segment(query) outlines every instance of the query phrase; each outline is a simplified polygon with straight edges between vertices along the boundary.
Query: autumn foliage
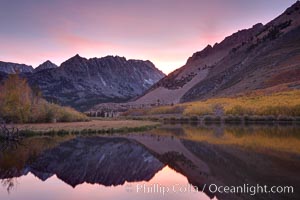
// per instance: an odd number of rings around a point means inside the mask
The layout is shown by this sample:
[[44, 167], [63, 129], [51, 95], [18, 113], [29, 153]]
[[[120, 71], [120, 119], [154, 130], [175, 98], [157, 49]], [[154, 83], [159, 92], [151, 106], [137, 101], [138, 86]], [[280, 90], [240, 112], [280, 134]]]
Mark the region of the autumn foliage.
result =
[[132, 116], [143, 115], [173, 114], [181, 114], [184, 116], [195, 116], [216, 115], [219, 113], [223, 113], [224, 115], [247, 116], [273, 116], [277, 117], [284, 116], [300, 117], [300, 90], [289, 90], [291, 91], [272, 92], [267, 94], [254, 92], [233, 97], [212, 98], [207, 100], [191, 102], [179, 104], [172, 106], [165, 106], [155, 107], [148, 109], [134, 109], [127, 111], [124, 115]]
[[37, 122], [72, 121], [81, 121], [86, 120], [86, 116], [83, 114], [78, 112], [71, 108], [67, 107], [63, 107], [55, 104], [49, 103], [41, 97], [41, 92], [36, 88], [31, 89], [28, 84], [26, 80], [22, 78], [17, 74], [13, 74], [8, 77], [0, 87], [0, 117], [7, 121], [11, 121], [19, 123], [33, 122]]

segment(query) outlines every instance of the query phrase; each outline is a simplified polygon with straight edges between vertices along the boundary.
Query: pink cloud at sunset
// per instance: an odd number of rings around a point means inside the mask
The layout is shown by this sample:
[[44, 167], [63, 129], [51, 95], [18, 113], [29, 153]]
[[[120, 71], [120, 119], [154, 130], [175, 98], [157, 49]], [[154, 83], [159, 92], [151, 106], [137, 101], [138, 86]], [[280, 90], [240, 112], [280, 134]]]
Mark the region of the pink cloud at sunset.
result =
[[161, 70], [168, 73], [185, 64], [187, 58], [207, 45], [216, 43], [240, 29], [248, 28], [259, 22], [265, 23], [278, 15], [295, 2], [294, 0], [286, 0], [260, 1], [232, 0], [225, 1], [215, 0], [208, 1], [200, 0], [189, 0], [185, 1], [173, 0], [167, 0], [163, 1], [155, 0], [146, 1], [128, 0], [97, 1], [93, 0], [37, 1], [33, 0], [21, 1], [14, 1], [2, 0], [0, 4], [0, 24], [1, 28], [0, 35], [0, 60], [29, 64], [35, 67], [46, 60], [50, 60], [57, 64], [59, 64], [77, 53], [84, 57], [102, 57], [108, 55], [115, 55], [124, 56], [128, 59], [137, 59], [150, 60]]

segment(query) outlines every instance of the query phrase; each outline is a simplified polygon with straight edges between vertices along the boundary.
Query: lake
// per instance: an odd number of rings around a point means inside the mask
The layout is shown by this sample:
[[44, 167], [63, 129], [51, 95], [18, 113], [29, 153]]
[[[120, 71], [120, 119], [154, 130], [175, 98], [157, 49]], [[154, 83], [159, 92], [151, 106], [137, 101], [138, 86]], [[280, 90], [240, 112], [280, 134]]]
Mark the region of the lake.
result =
[[23, 200], [42, 200], [52, 199], [61, 200], [70, 199], [74, 200], [85, 199], [91, 200], [106, 199], [215, 199], [223, 200], [242, 199], [300, 199], [300, 130], [298, 125], [251, 125], [247, 126], [233, 125], [188, 125], [172, 124], [141, 133], [78, 136], [73, 135], [33, 137], [25, 138], [19, 142], [0, 142], [0, 199]]

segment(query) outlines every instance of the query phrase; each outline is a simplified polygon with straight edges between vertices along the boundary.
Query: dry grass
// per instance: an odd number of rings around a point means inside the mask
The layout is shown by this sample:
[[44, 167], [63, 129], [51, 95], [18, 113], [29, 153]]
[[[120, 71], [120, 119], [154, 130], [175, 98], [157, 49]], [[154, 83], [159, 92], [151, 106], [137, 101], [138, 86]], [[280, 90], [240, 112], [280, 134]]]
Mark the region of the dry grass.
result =
[[146, 113], [151, 115], [155, 114], [174, 114], [181, 113], [185, 110], [186, 106], [184, 105], [176, 105], [172, 106], [162, 106], [153, 108]]
[[140, 115], [167, 114], [182, 114], [186, 116], [196, 116], [211, 115], [215, 115], [220, 112], [227, 115], [251, 115], [266, 116], [270, 115], [277, 116], [300, 116], [300, 90], [292, 90], [292, 91], [265, 93], [261, 91], [245, 94], [241, 94], [235, 97], [217, 98], [213, 98], [203, 101], [191, 102], [182, 104], [178, 104], [173, 106], [166, 106], [156, 107], [148, 109], [140, 109], [138, 112], [134, 110], [128, 111], [127, 115], [132, 115], [130, 114], [136, 112]]
[[186, 106], [181, 104], [177, 104], [179, 105], [170, 106], [166, 106], [152, 107], [151, 109], [147, 108], [133, 109], [131, 109], [123, 113], [123, 116], [139, 116], [148, 115], [165, 114], [175, 114], [182, 113], [184, 110]]
[[81, 113], [70, 107], [62, 106], [56, 105], [58, 104], [53, 104], [49, 103], [44, 100], [40, 100], [41, 103], [40, 103], [36, 105], [32, 106], [31, 113], [29, 122], [52, 122], [55, 120], [58, 122], [71, 122], [86, 121], [89, 119], [88, 118], [85, 114]]
[[154, 126], [159, 124], [155, 122], [146, 121], [128, 120], [90, 120], [92, 121], [80, 122], [69, 122], [51, 123], [47, 123], [25, 124], [18, 124], [16, 125], [19, 130], [29, 130], [35, 132], [43, 132], [56, 131], [63, 130], [71, 132], [72, 131], [80, 131], [89, 129], [90, 130], [98, 130], [114, 128], [115, 129], [126, 128], [124, 127], [131, 128], [149, 126]]
[[87, 120], [87, 116], [79, 112], [74, 109], [69, 107], [65, 107], [50, 103], [45, 100], [41, 97], [41, 93], [38, 88], [31, 89], [28, 84], [26, 79], [22, 78], [17, 74], [11, 74], [4, 82], [0, 87], [0, 117], [7, 121], [11, 121], [17, 123], [42, 122], [50, 122], [57, 121], [64, 122], [79, 121], [83, 121]]
[[185, 109], [183, 114], [191, 116], [196, 115], [214, 114], [217, 107], [222, 108], [225, 114], [240, 115], [273, 115], [277, 116], [281, 115], [294, 116], [300, 116], [300, 90], [295, 90], [293, 91], [283, 92], [266, 95], [261, 95], [251, 94], [247, 96], [243, 96], [231, 98], [217, 98], [209, 99], [206, 101], [193, 102]]

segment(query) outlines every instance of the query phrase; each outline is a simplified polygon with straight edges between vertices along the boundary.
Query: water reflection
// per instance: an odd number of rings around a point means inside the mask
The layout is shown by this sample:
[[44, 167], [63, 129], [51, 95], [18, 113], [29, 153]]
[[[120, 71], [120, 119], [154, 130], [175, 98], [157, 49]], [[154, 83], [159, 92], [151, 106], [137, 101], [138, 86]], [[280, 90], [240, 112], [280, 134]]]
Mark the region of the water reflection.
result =
[[[16, 147], [3, 149], [0, 155], [0, 178], [4, 187], [2, 192], [0, 189], [0, 199], [23, 199], [28, 195], [28, 199], [41, 199], [48, 195], [50, 191], [59, 195], [54, 199], [98, 199], [102, 197], [117, 199], [127, 199], [131, 198], [140, 199], [195, 199], [217, 198], [222, 199], [251, 199], [254, 197], [247, 194], [230, 194], [212, 193], [207, 188], [203, 188], [205, 184], [230, 185], [255, 184], [268, 185], [292, 185], [295, 189], [294, 194], [257, 194], [254, 199], [296, 199], [300, 197], [297, 190], [300, 186], [299, 170], [300, 164], [299, 149], [300, 145], [299, 132], [299, 126], [250, 126], [246, 127], [236, 126], [205, 126], [205, 127], [173, 125], [164, 127], [145, 133], [84, 137], [67, 136], [63, 137], [44, 137], [28, 138]], [[191, 184], [201, 191], [195, 193], [168, 194], [163, 196], [156, 193], [148, 194], [136, 193], [136, 185], [142, 183], [149, 185], [157, 184], [166, 185], [172, 185], [176, 184], [185, 185]], [[134, 184], [130, 186], [132, 191], [128, 193], [128, 184]], [[18, 189], [12, 189], [16, 184]], [[5, 190], [11, 191], [9, 195]]]
[[121, 185], [127, 182], [150, 180], [158, 171], [162, 169], [164, 165], [145, 148], [139, 144], [131, 140], [123, 138], [84, 137], [86, 138], [77, 138], [67, 142], [43, 153], [32, 163], [29, 166], [31, 172], [42, 180], [45, 180], [53, 174], [68, 184], [74, 187], [84, 182], [93, 184], [96, 183], [106, 186], [112, 186]]
[[[93, 200], [100, 199], [118, 199], [122, 200], [133, 199], [143, 199], [147, 200], [154, 199], [174, 200], [172, 199], [209, 200], [210, 198], [202, 192], [194, 193], [193, 192], [187, 193], [177, 193], [171, 192], [163, 196], [163, 195], [159, 193], [137, 192], [135, 191], [136, 184], [145, 184], [150, 187], [154, 184], [160, 183], [166, 186], [171, 185], [175, 182], [181, 185], [185, 185], [188, 183], [186, 178], [168, 167], [165, 167], [160, 171], [148, 182], [144, 181], [131, 183], [125, 182], [125, 185], [111, 186], [106, 186], [95, 184], [94, 185], [86, 183], [78, 185], [75, 189], [64, 183], [55, 175], [43, 182], [30, 173], [23, 177], [19, 178], [17, 187], [9, 196], [0, 190], [0, 199], [6, 199], [17, 200], [21, 199], [40, 200], [40, 199], [47, 200], [64, 200], [68, 199], [77, 200], [89, 199]], [[127, 190], [129, 185], [131, 189], [133, 190]]]

